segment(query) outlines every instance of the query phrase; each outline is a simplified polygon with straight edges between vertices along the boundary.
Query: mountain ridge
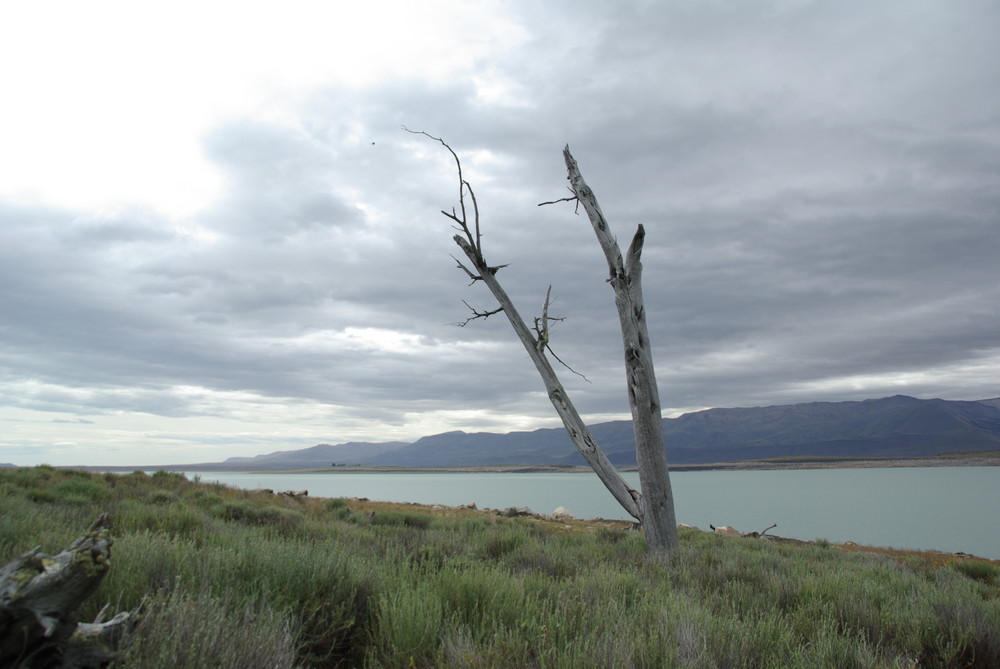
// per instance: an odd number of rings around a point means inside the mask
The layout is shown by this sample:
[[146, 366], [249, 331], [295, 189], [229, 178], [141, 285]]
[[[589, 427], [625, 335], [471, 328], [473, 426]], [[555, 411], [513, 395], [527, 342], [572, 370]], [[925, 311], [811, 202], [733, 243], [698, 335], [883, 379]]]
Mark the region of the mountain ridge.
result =
[[[1000, 398], [966, 401], [923, 399], [898, 394], [887, 398], [840, 402], [816, 402], [763, 407], [713, 408], [664, 420], [666, 451], [670, 464], [695, 464], [780, 457], [924, 457], [959, 451], [991, 451], [1000, 449]], [[544, 428], [534, 431], [502, 433], [452, 431], [423, 437], [413, 442], [350, 442], [343, 444], [319, 444], [312, 447], [249, 457], [234, 457], [220, 463], [204, 463], [200, 466], [221, 469], [270, 469], [320, 467], [347, 465], [419, 467], [447, 467], [504, 465], [585, 465], [562, 428]], [[618, 466], [635, 466], [635, 459], [631, 420], [598, 423], [589, 427], [611, 462]]]

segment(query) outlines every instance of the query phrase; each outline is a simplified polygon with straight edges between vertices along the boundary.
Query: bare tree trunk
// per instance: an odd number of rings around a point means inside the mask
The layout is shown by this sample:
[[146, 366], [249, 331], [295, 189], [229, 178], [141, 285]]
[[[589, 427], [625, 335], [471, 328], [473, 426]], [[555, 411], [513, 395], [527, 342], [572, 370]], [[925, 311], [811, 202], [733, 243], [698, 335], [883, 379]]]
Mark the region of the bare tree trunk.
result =
[[572, 191], [587, 213], [607, 260], [621, 326], [629, 401], [632, 414], [641, 491], [640, 515], [649, 548], [653, 553], [666, 554], [679, 545], [679, 541], [668, 468], [664, 449], [663, 422], [645, 314], [641, 285], [642, 266], [640, 257], [645, 235], [643, 226], [639, 225], [624, 261], [617, 243], [593, 193], [584, 180], [567, 145], [563, 151]]
[[457, 235], [453, 238], [466, 254], [478, 273], [476, 277], [484, 282], [497, 300], [536, 367], [544, 383], [550, 400], [575, 446], [614, 497], [630, 515], [641, 521], [642, 513], [638, 503], [641, 495], [627, 484], [599, 447], [562, 386], [556, 374], [544, 354], [545, 342], [535, 338], [521, 317], [507, 294], [495, 277], [495, 268], [488, 267], [480, 254], [463, 236]]
[[[631, 488], [602, 452], [563, 388], [544, 353], [549, 347], [548, 309], [549, 295], [545, 300], [542, 317], [536, 320], [533, 334], [494, 275], [504, 266], [489, 267], [482, 252], [478, 205], [470, 184], [464, 179], [460, 159], [446, 142], [425, 132], [410, 131], [440, 142], [451, 154], [456, 162], [459, 181], [459, 210], [442, 211], [462, 232], [453, 238], [471, 263], [471, 270], [459, 261], [459, 267], [474, 281], [483, 281], [499, 303], [499, 308], [483, 312], [475, 311], [465, 323], [503, 311], [542, 378], [551, 401], [575, 446], [622, 507], [641, 522], [650, 552], [662, 557], [679, 545], [672, 495], [664, 448], [662, 419], [642, 298], [640, 257], [645, 231], [640, 225], [625, 262], [593, 194], [584, 181], [567, 145], [564, 153], [569, 177], [575, 199], [584, 205], [608, 261], [622, 328], [629, 402], [632, 410], [641, 493]], [[471, 221], [467, 206], [470, 202], [472, 211]]]

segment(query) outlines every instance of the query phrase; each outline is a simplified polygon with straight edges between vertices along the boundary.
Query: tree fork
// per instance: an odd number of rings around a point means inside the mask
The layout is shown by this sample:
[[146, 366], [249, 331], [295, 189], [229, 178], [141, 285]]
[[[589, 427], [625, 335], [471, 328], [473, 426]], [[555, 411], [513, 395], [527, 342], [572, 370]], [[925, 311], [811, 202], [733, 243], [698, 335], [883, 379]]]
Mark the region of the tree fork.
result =
[[[459, 261], [459, 268], [474, 282], [483, 281], [499, 303], [499, 308], [489, 311], [472, 310], [473, 314], [465, 323], [503, 311], [543, 380], [550, 400], [575, 446], [614, 497], [628, 513], [641, 522], [651, 554], [666, 557], [679, 543], [672, 493], [664, 448], [662, 418], [641, 291], [641, 253], [645, 232], [640, 224], [624, 259], [592, 191], [585, 182], [567, 146], [564, 155], [573, 197], [542, 204], [574, 200], [585, 208], [607, 259], [622, 331], [628, 396], [633, 418], [637, 461], [642, 493], [630, 487], [603, 453], [567, 395], [545, 355], [549, 347], [548, 312], [551, 290], [547, 292], [541, 319], [535, 319], [535, 337], [496, 278], [497, 270], [505, 266], [490, 267], [485, 259], [482, 250], [478, 205], [472, 188], [464, 178], [459, 157], [446, 142], [425, 132], [410, 130], [404, 127], [407, 132], [423, 135], [443, 145], [454, 158], [458, 172], [459, 188], [459, 211], [441, 212], [458, 225], [459, 234], [453, 238], [471, 263], [472, 270]], [[470, 225], [465, 199], [467, 193], [472, 203], [474, 218]]]
[[544, 349], [532, 334], [493, 272], [489, 272], [482, 255], [461, 235], [455, 235], [453, 239], [466, 255], [497, 301], [534, 364], [542, 379], [551, 402], [575, 446], [614, 497], [630, 515], [641, 521], [640, 494], [628, 485], [611, 462], [607, 459], [560, 383], [557, 375], [544, 355]]

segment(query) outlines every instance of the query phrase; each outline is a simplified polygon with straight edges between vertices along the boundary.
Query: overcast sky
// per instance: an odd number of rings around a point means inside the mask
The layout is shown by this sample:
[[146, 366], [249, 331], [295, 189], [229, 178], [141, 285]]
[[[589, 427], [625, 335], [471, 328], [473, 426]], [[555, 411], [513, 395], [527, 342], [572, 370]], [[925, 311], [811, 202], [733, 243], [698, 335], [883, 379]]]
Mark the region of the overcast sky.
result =
[[991, 0], [547, 2], [94, 2], [3, 3], [0, 23], [0, 463], [145, 465], [212, 461], [326, 443], [404, 440], [451, 430], [503, 432], [559, 425], [534, 369], [502, 315], [458, 328], [467, 306], [494, 308], [490, 294], [455, 268], [451, 223], [439, 213], [458, 204], [455, 165], [441, 145], [401, 130], [401, 125], [441, 136], [457, 151], [480, 200], [487, 261], [510, 266], [499, 275], [526, 318], [536, 315], [551, 284], [554, 351], [591, 383], [566, 372], [562, 381], [591, 422], [628, 417], [617, 321], [603, 257], [586, 218], [570, 204], [535, 206], [567, 195], [561, 148], [568, 143], [624, 247], [640, 222], [646, 227], [645, 294], [661, 396], [668, 416], [706, 408], [868, 399], [898, 394], [971, 400], [1000, 396], [1000, 4]]

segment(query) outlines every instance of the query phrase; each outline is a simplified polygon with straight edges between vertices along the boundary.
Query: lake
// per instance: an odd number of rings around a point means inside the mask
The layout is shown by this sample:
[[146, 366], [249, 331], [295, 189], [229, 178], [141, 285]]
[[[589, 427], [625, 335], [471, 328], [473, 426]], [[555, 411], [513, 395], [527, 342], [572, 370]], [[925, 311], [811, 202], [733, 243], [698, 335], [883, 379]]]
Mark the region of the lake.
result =
[[[772, 534], [805, 540], [818, 539], [898, 548], [962, 552], [1000, 560], [1000, 467], [903, 467], [887, 468], [750, 471], [687, 471], [671, 473], [678, 522], [707, 529], [709, 524], [734, 526], [741, 531], [760, 531], [776, 522]], [[216, 481], [239, 488], [306, 489], [314, 497], [365, 497], [375, 500], [456, 506], [473, 502], [480, 508], [526, 507], [547, 515], [562, 505], [578, 518], [629, 518], [593, 473], [495, 473], [349, 472], [332, 470], [324, 473], [299, 474], [271, 472], [187, 472], [189, 478], [197, 475], [205, 482]], [[638, 473], [623, 474], [630, 484], [638, 489]]]

